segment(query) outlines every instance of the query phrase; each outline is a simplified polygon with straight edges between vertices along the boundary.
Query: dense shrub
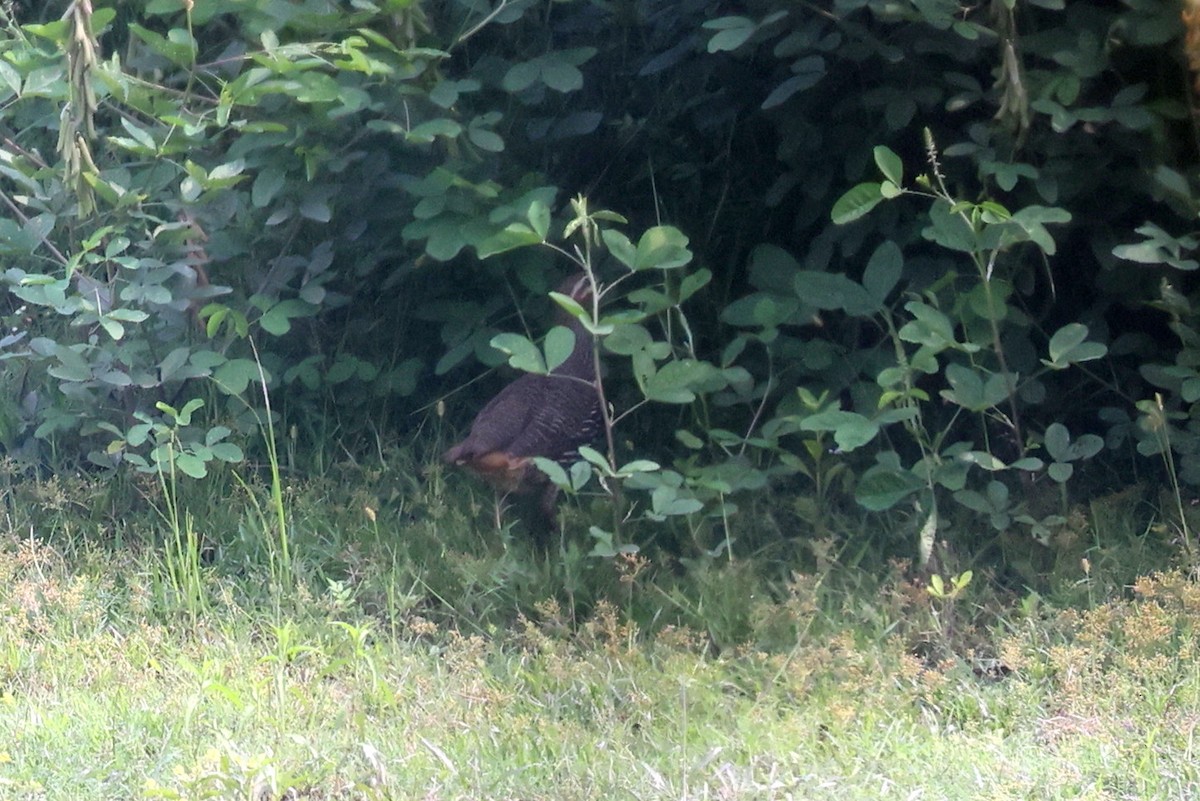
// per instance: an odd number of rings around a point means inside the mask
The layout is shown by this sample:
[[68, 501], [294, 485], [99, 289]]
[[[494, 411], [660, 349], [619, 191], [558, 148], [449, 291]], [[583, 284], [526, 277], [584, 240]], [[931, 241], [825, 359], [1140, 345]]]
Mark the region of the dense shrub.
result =
[[[1161, 454], [1172, 478], [1200, 483], [1197, 336], [1187, 273], [1193, 271], [1196, 149], [1180, 10], [1174, 4], [1000, 0], [966, 7], [950, 0], [837, 0], [817, 6], [764, 1], [729, 9], [712, 2], [481, 3], [470, 0], [279, 4], [263, 0], [13, 6], [5, 12], [0, 94], [5, 105], [0, 249], [7, 288], [6, 393], [0, 431], [5, 447], [44, 464], [75, 460], [204, 475], [213, 461], [237, 462], [267, 413], [279, 414], [313, 464], [336, 441], [354, 451], [382, 430], [395, 437], [485, 365], [505, 359], [490, 343], [499, 332], [536, 331], [554, 275], [581, 265], [612, 286], [607, 307], [581, 311], [603, 342], [614, 433], [610, 449], [559, 480], [578, 489], [594, 469], [635, 493], [648, 520], [682, 520], [688, 548], [722, 550], [738, 532], [734, 511], [772, 480], [813, 497], [795, 511], [818, 526], [834, 510], [912, 508], [922, 558], [940, 537], [979, 547], [981, 527], [954, 525], [962, 513], [1047, 545], [1088, 465], [1094, 483], [1126, 479], [1139, 456]], [[543, 370], [551, 353], [522, 337], [502, 339], [514, 367]], [[449, 396], [450, 420], [465, 419], [474, 390]]]

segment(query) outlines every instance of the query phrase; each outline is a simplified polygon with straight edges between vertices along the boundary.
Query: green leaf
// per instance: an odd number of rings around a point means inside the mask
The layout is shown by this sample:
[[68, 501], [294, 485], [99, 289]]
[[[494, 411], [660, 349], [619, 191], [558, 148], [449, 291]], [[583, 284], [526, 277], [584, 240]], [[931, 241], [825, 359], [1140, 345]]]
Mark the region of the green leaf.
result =
[[1049, 353], [1051, 361], [1057, 363], [1063, 362], [1066, 355], [1085, 340], [1088, 334], [1088, 327], [1079, 323], [1070, 323], [1060, 328], [1052, 337], [1049, 344]]
[[480, 259], [485, 259], [508, 251], [541, 243], [545, 239], [526, 224], [519, 222], [513, 222], [501, 231], [495, 233], [476, 244], [476, 251]]
[[[253, 361], [248, 359], [232, 359], [217, 367], [213, 374], [213, 380], [222, 391], [230, 395], [239, 395], [243, 393], [251, 382], [260, 380], [259, 366]], [[270, 382], [270, 374], [266, 373], [266, 379]]]
[[1107, 353], [1107, 347], [1100, 343], [1084, 341], [1089, 333], [1088, 327], [1080, 323], [1070, 323], [1060, 328], [1051, 338], [1049, 345], [1050, 360], [1042, 363], [1055, 369], [1062, 369], [1073, 363], [1092, 360], [1104, 357]]
[[791, 65], [791, 70], [794, 74], [776, 86], [759, 107], [764, 110], [768, 110], [783, 103], [796, 93], [810, 88], [819, 83], [826, 73], [826, 66], [825, 59], [817, 54], [801, 58]]
[[108, 370], [100, 370], [95, 374], [96, 379], [111, 386], [123, 388], [131, 386], [133, 382], [129, 374], [121, 370], [110, 369]]
[[340, 355], [329, 368], [325, 376], [325, 380], [331, 385], [337, 385], [351, 379], [357, 372], [358, 368], [357, 359], [352, 356]]
[[911, 301], [905, 305], [905, 309], [914, 315], [915, 319], [904, 325], [898, 333], [902, 340], [927, 346], [935, 351], [940, 351], [955, 345], [953, 325], [947, 316], [937, 309], [919, 301]]
[[693, 497], [680, 497], [681, 490], [672, 486], [660, 485], [654, 489], [651, 495], [651, 508], [655, 514], [663, 516], [673, 516], [693, 514], [700, 511], [703, 507], [703, 503]]
[[241, 448], [234, 443], [224, 442], [219, 442], [210, 446], [213, 456], [219, 460], [227, 463], [234, 464], [243, 462], [245, 458], [244, 454]]
[[218, 425], [211, 428], [205, 433], [205, 445], [211, 447], [215, 445], [231, 435], [233, 430], [225, 426]]
[[595, 336], [605, 337], [612, 333], [613, 325], [603, 322], [598, 323], [593, 320], [590, 311], [582, 306], [572, 297], [556, 292], [552, 292], [548, 294], [552, 300], [582, 325], [587, 331]]
[[493, 130], [472, 124], [468, 129], [467, 134], [469, 141], [481, 150], [491, 153], [501, 153], [505, 148], [505, 143], [503, 138]]
[[[1118, 245], [1113, 248], [1113, 254], [1119, 258], [1143, 264], [1163, 264], [1167, 259], [1160, 246], [1150, 240], [1139, 243]], [[1199, 265], [1193, 260], [1187, 268], [1194, 270]]]
[[578, 492], [584, 488], [593, 475], [593, 468], [591, 464], [585, 460], [580, 460], [572, 464], [570, 470], [570, 487], [573, 492]]
[[561, 93], [568, 93], [582, 88], [584, 81], [582, 72], [575, 66], [565, 61], [557, 59], [552, 55], [544, 58], [541, 65], [540, 76], [546, 86]]
[[1007, 318], [1009, 311], [1007, 303], [1013, 289], [1010, 283], [1002, 279], [993, 279], [989, 282], [977, 284], [967, 295], [967, 301], [972, 311], [976, 313], [982, 319], [994, 322], [998, 322]]
[[634, 269], [638, 258], [637, 249], [626, 235], [613, 229], [604, 229], [601, 233], [601, 237], [610, 253], [623, 264], [630, 269]]
[[176, 467], [185, 474], [195, 479], [201, 479], [207, 476], [207, 467], [205, 462], [194, 455], [189, 453], [180, 453], [175, 456], [174, 462]]
[[586, 446], [582, 446], [578, 449], [581, 457], [596, 468], [603, 474], [607, 476], [612, 476], [612, 470], [606, 458], [600, 453], [593, 448]]
[[1070, 461], [1069, 447], [1070, 439], [1068, 430], [1061, 423], [1052, 423], [1046, 430], [1044, 437], [1044, 444], [1050, 457], [1058, 462]]
[[681, 231], [671, 226], [656, 226], [647, 230], [639, 240], [632, 269], [636, 271], [651, 269], [667, 270], [683, 266], [691, 261], [692, 254], [688, 247], [689, 240]]
[[848, 452], [872, 441], [879, 432], [879, 424], [857, 413], [839, 410], [827, 410], [809, 416], [803, 419], [800, 425], [801, 430], [817, 432], [832, 431], [836, 442], [841, 450]]
[[888, 297], [899, 281], [903, 270], [903, 256], [898, 244], [887, 239], [876, 248], [869, 260], [863, 275], [863, 286], [869, 295], [881, 306], [885, 303]]
[[968, 253], [976, 253], [980, 248], [978, 237], [968, 221], [955, 211], [944, 201], [939, 200], [930, 207], [929, 214], [930, 225], [922, 229], [922, 234], [926, 239], [950, 250]]
[[1104, 448], [1105, 444], [1104, 439], [1095, 434], [1084, 434], [1073, 443], [1071, 451], [1073, 460], [1085, 459], [1089, 459], [1095, 456]]
[[880, 183], [860, 183], [841, 196], [834, 204], [831, 211], [831, 220], [838, 225], [843, 225], [863, 217], [884, 199]]
[[612, 333], [604, 339], [603, 343], [606, 350], [611, 353], [623, 356], [630, 356], [635, 353], [644, 350], [653, 342], [653, 338], [649, 331], [642, 325], [634, 323], [622, 323], [614, 326]]
[[501, 81], [501, 86], [504, 91], [511, 93], [521, 92], [533, 84], [541, 74], [541, 61], [536, 59], [531, 61], [515, 64], [505, 74]]
[[899, 156], [888, 147], [880, 145], [873, 149], [874, 160], [884, 177], [897, 186], [903, 186], [903, 163]]
[[787, 251], [777, 246], [768, 244], [760, 244], [755, 246], [750, 255], [749, 274], [750, 284], [757, 289], [791, 296], [793, 290], [792, 275], [801, 268], [798, 261]]
[[983, 381], [975, 371], [961, 364], [951, 364], [946, 367], [945, 376], [952, 389], [940, 391], [941, 396], [971, 411], [982, 411], [990, 406], [984, 401]]
[[840, 274], [806, 270], [801, 270], [795, 274], [793, 283], [795, 294], [807, 304], [818, 309], [843, 311], [852, 316], [869, 316], [878, 312], [881, 308], [880, 304], [859, 284]]
[[454, 219], [448, 219], [437, 223], [431, 227], [426, 244], [426, 253], [433, 258], [443, 262], [450, 261], [468, 244], [463, 234], [463, 227], [460, 220]]
[[568, 328], [561, 326], [555, 326], [547, 334], [544, 342], [545, 364], [547, 370], [552, 371], [562, 364], [571, 354], [575, 346], [575, 333]]
[[191, 425], [192, 415], [204, 406], [204, 401], [199, 398], [194, 398], [185, 403], [176, 416], [176, 422], [181, 426], [187, 426]]
[[1064, 483], [1070, 479], [1074, 472], [1074, 468], [1072, 464], [1061, 462], [1054, 462], [1048, 466], [1047, 473], [1055, 482]]
[[537, 468], [547, 476], [551, 483], [558, 487], [566, 488], [571, 486], [566, 472], [560, 464], [552, 459], [538, 456], [533, 459]]
[[549, 233], [550, 221], [550, 212], [548, 206], [540, 200], [534, 200], [530, 205], [527, 215], [527, 217], [533, 230], [542, 241], [546, 239]]
[[106, 317], [124, 322], [128, 322], [135, 323], [144, 321], [150, 317], [148, 313], [137, 309], [123, 308], [118, 307], [111, 310], [104, 315]]
[[689, 403], [695, 400], [695, 390], [710, 380], [716, 371], [708, 362], [689, 359], [681, 359], [669, 362], [650, 376], [644, 389], [647, 399], [663, 403], [676, 404]]
[[642, 459], [632, 461], [620, 467], [617, 472], [624, 474], [631, 474], [637, 472], [653, 472], [662, 468], [657, 462]]
[[493, 337], [490, 341], [490, 346], [508, 355], [508, 363], [516, 369], [531, 373], [544, 374], [548, 372], [547, 367], [541, 352], [534, 343], [524, 336], [516, 333], [502, 333]]
[[125, 329], [120, 323], [107, 317], [101, 317], [98, 321], [101, 326], [110, 337], [115, 341], [119, 341], [124, 337]]
[[166, 355], [160, 363], [158, 369], [161, 380], [165, 382], [171, 380], [179, 370], [185, 366], [191, 353], [191, 349], [185, 345], [174, 349]]
[[263, 330], [275, 336], [281, 336], [287, 333], [291, 327], [291, 319], [299, 317], [309, 317], [315, 313], [315, 307], [299, 299], [289, 299], [276, 304], [267, 310], [258, 321]]
[[729, 324], [742, 327], [752, 327], [759, 326], [768, 331], [789, 322], [799, 322], [794, 318], [800, 307], [800, 302], [794, 297], [784, 297], [763, 293], [756, 293], [730, 303], [722, 310], [721, 319]]
[[871, 511], [885, 511], [924, 487], [924, 483], [912, 472], [885, 465], [875, 465], [865, 472], [855, 489], [855, 498], [860, 505]]
[[135, 23], [130, 23], [129, 28], [130, 32], [147, 45], [152, 51], [178, 66], [186, 68], [190, 67], [193, 61], [195, 42], [185, 30], [176, 28], [169, 31], [169, 38], [161, 35]]
[[1113, 248], [1113, 253], [1119, 258], [1145, 264], [1166, 264], [1178, 269], [1186, 271], [1196, 270], [1199, 264], [1196, 260], [1185, 258], [1185, 254], [1194, 251], [1198, 245], [1197, 237], [1191, 235], [1176, 237], [1153, 223], [1147, 223], [1134, 230], [1146, 238], [1143, 242], [1124, 245], [1118, 245]]
[[[941, 396], [971, 411], [979, 412], [994, 408], [1009, 397], [1009, 381], [1006, 373], [988, 373], [985, 380], [981, 371], [957, 363], [947, 366], [945, 373], [952, 389], [940, 391]], [[1016, 377], [1011, 381], [1015, 385]]]
[[285, 173], [277, 167], [266, 167], [257, 175], [252, 185], [251, 194], [251, 201], [255, 208], [263, 208], [268, 206], [285, 184]]
[[958, 458], [965, 462], [975, 464], [987, 471], [994, 472], [1007, 469], [1008, 465], [1003, 462], [992, 454], [985, 451], [970, 451], [963, 454]]
[[461, 135], [463, 129], [461, 124], [454, 120], [443, 118], [439, 118], [422, 123], [410, 129], [407, 134], [407, 138], [410, 142], [423, 143], [430, 143], [438, 136], [452, 139]]
[[707, 49], [709, 53], [713, 53], [736, 50], [748, 41], [757, 29], [757, 25], [752, 19], [742, 16], [727, 16], [704, 22], [703, 27], [718, 30], [708, 42]]

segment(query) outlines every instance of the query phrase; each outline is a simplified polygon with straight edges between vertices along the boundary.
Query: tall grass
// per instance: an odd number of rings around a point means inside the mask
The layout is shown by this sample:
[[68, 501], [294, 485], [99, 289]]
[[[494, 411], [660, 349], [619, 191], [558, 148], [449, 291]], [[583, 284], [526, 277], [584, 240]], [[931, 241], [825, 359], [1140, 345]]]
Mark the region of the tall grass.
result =
[[[1170, 554], [1170, 534], [1145, 526], [1140, 496], [1109, 501], [1081, 519], [1086, 530], [1068, 546], [1090, 557], [1090, 576], [1065, 552], [1040, 594], [1013, 593], [981, 571], [955, 594], [948, 574], [940, 598], [904, 561], [877, 561], [859, 544], [831, 541], [789, 546], [808, 555], [781, 566], [777, 549], [731, 559], [692, 554], [686, 568], [649, 546], [636, 559], [596, 560], [571, 538], [587, 521], [569, 509], [564, 548], [546, 555], [469, 516], [471, 487], [415, 480], [428, 467], [394, 452], [375, 465], [347, 466], [272, 494], [270, 472], [229, 494], [219, 484], [107, 482], [77, 476], [12, 482], [0, 548], [0, 798], [92, 799], [679, 798], [1185, 798], [1200, 791], [1193, 732], [1200, 717], [1200, 660], [1195, 659], [1200, 591], [1185, 573], [1170, 570], [1127, 578], [1123, 547], [1149, 568], [1152, 554]], [[288, 571], [281, 574], [280, 543], [261, 537], [273, 494], [287, 513]], [[1059, 593], [1077, 602], [1084, 578], [1093, 602], [1056, 610]]]

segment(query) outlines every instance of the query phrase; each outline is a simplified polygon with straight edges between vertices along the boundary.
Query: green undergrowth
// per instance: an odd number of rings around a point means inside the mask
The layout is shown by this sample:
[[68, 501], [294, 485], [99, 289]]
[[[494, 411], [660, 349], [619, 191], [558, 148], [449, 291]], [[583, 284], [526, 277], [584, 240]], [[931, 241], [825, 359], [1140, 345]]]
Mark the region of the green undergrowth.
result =
[[[1184, 798], [1200, 792], [1194, 736], [1200, 720], [1199, 589], [1184, 569], [1166, 565], [1174, 524], [1147, 513], [1142, 494], [1100, 500], [1080, 513], [1078, 541], [1062, 542], [1038, 593], [982, 568], [959, 592], [930, 593], [926, 576], [901, 560], [872, 556], [832, 527], [815, 540], [740, 554], [669, 559], [653, 549], [615, 559], [589, 556], [581, 508], [568, 509], [564, 540], [544, 554], [527, 548], [518, 528], [495, 531], [488, 495], [454, 477], [389, 460], [379, 467], [341, 467], [327, 477], [283, 486], [286, 531], [278, 532], [267, 489], [230, 478], [186, 485], [74, 477], [8, 481], [0, 551], [0, 799], [330, 799], [1055, 798]], [[972, 566], [945, 557], [946, 588]]]

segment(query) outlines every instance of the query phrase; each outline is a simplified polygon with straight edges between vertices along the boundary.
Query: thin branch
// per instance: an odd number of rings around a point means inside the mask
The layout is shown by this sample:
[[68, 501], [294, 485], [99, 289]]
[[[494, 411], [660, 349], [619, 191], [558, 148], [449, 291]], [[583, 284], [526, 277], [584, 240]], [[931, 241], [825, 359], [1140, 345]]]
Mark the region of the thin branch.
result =
[[461, 35], [454, 43], [451, 48], [456, 47], [465, 42], [489, 24], [508, 6], [508, 0], [501, 0], [494, 10], [476, 25]]

